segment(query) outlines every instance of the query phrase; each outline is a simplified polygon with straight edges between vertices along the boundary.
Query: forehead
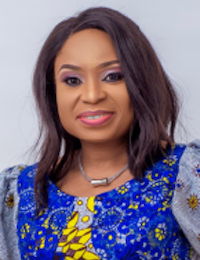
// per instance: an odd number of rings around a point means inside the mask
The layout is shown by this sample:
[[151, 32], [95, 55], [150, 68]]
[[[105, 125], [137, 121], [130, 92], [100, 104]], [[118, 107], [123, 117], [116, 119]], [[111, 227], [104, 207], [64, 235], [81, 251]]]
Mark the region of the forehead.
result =
[[59, 66], [62, 63], [67, 62], [71, 63], [75, 63], [81, 66], [89, 65], [93, 66], [97, 65], [106, 61], [112, 60], [117, 58], [116, 52], [112, 41], [109, 35], [101, 30], [95, 29], [86, 29], [72, 35], [64, 44], [57, 56], [55, 63], [55, 67]]

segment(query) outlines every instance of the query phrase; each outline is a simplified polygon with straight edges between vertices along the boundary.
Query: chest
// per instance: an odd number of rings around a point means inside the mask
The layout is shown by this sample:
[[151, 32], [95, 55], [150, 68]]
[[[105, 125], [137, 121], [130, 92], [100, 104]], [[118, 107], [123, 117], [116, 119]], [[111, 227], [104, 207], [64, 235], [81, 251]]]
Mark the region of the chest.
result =
[[83, 198], [68, 196], [56, 189], [51, 190], [50, 197], [50, 208], [36, 219], [34, 219], [30, 210], [29, 213], [23, 211], [19, 214], [18, 229], [20, 247], [23, 259], [114, 259], [162, 259], [165, 255], [169, 260], [173, 255], [177, 255], [178, 259], [189, 259], [192, 253], [189, 245], [181, 231], [171, 211], [171, 201], [173, 193], [173, 188], [172, 181], [168, 178], [151, 182], [147, 179], [142, 183], [133, 184], [129, 182], [110, 193], [107, 193], [94, 197]]

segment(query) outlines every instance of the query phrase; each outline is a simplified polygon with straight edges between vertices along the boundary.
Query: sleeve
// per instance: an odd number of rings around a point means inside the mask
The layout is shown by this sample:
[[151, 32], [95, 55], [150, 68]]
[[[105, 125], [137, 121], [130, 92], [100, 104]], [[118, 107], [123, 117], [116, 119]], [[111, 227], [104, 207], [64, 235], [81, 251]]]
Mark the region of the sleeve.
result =
[[15, 167], [7, 169], [0, 173], [0, 260], [19, 260], [21, 259], [18, 247], [18, 242], [17, 231], [16, 227], [17, 223], [18, 208], [19, 198], [17, 190], [17, 185], [18, 177], [21, 172], [26, 166], [15, 166]]
[[193, 259], [200, 259], [200, 140], [196, 140], [188, 145], [185, 150], [181, 158], [179, 165], [179, 170], [177, 178], [176, 185], [172, 202], [172, 210], [175, 217], [187, 238], [195, 251], [196, 256], [197, 257]]

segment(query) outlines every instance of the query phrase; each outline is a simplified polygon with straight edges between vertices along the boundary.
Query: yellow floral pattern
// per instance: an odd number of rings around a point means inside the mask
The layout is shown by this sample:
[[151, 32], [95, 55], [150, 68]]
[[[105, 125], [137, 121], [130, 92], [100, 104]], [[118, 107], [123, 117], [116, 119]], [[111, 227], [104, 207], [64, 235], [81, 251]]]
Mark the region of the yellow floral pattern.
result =
[[163, 162], [171, 167], [172, 166], [177, 162], [177, 158], [174, 154], [173, 156], [169, 156], [168, 158], [163, 160]]
[[8, 207], [13, 208], [15, 204], [14, 203], [14, 197], [12, 193], [7, 199], [6, 202]]
[[122, 195], [126, 193], [128, 190], [125, 186], [122, 186], [118, 191], [118, 193], [122, 194]]
[[189, 207], [193, 210], [197, 209], [197, 207], [198, 207], [200, 203], [199, 204], [199, 200], [197, 196], [198, 195], [193, 194], [193, 196], [192, 194], [188, 200]]
[[167, 228], [165, 224], [166, 223], [160, 223], [156, 229], [155, 230], [155, 237], [160, 241], [164, 239], [165, 239], [165, 238], [167, 234]]

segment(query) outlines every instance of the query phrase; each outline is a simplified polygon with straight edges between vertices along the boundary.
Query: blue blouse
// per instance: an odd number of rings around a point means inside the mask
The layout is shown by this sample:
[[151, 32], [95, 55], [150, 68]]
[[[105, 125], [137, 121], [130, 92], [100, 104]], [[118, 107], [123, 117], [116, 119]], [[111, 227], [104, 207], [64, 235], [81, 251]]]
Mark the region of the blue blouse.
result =
[[[174, 216], [172, 212], [172, 199], [175, 188], [180, 189], [182, 184], [176, 181], [179, 167], [179, 161], [186, 147], [181, 145], [176, 145], [169, 153], [167, 157], [159, 161], [144, 173], [144, 177], [141, 182], [134, 179], [129, 181], [117, 188], [94, 197], [78, 197], [67, 194], [58, 189], [49, 179], [48, 184], [49, 207], [45, 210], [41, 210], [39, 217], [35, 216], [34, 181], [37, 165], [30, 166], [24, 169], [19, 176], [18, 181], [19, 207], [17, 223], [17, 232], [19, 240], [19, 248], [22, 260], [29, 259], [69, 260], [76, 259], [82, 260], [95, 259], [109, 260], [142, 259], [174, 259], [192, 259], [193, 254], [193, 250]], [[190, 208], [194, 207], [194, 198], [190, 197], [188, 203]]]

